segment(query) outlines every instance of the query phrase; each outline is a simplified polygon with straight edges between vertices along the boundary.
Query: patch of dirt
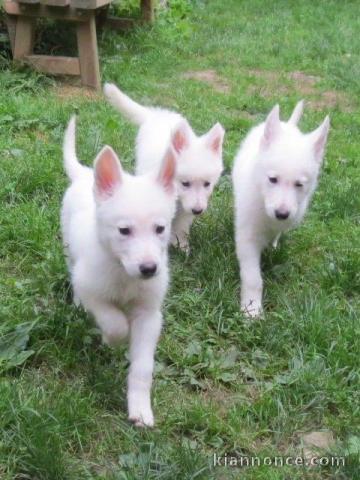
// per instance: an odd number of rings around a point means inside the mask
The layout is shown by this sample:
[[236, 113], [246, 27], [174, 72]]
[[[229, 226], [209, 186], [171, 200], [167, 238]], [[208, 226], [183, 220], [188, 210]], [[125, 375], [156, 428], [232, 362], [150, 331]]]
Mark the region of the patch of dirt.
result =
[[36, 138], [39, 140], [44, 142], [48, 140], [48, 134], [45, 132], [41, 132], [43, 131], [36, 130], [35, 133]]
[[195, 80], [206, 83], [213, 87], [217, 91], [221, 93], [229, 93], [231, 90], [230, 86], [225, 80], [221, 78], [215, 70], [203, 70], [199, 71], [189, 71], [182, 74], [182, 78]]
[[258, 399], [260, 395], [260, 391], [256, 386], [252, 385], [244, 385], [244, 392], [238, 393], [232, 392], [225, 387], [220, 386], [216, 386], [208, 382], [205, 389], [201, 391], [201, 395], [203, 399], [207, 402], [213, 402], [218, 407], [220, 415], [226, 415], [231, 407], [237, 403], [254, 402]]
[[300, 71], [295, 71], [288, 74], [288, 78], [293, 81], [296, 85], [297, 89], [301, 94], [306, 95], [313, 94], [316, 92], [315, 85], [320, 81], [320, 77], [315, 76], [306, 74]]
[[247, 73], [254, 77], [264, 79], [268, 81], [275, 81], [279, 79], [280, 75], [279, 73], [271, 71], [265, 70], [255, 69], [251, 69], [247, 71]]
[[234, 117], [238, 120], [239, 119], [252, 121], [252, 122], [258, 118], [259, 118], [257, 114], [252, 113], [245, 110], [242, 110], [240, 106], [239, 107], [230, 109], [227, 110], [227, 112], [230, 116]]
[[275, 93], [279, 95], [287, 95], [294, 91], [298, 92], [300, 97], [305, 97], [306, 105], [315, 110], [325, 110], [337, 108], [344, 112], [350, 112], [354, 110], [349, 97], [343, 92], [331, 90], [321, 92], [317, 89], [317, 85], [321, 80], [320, 76], [310, 75], [300, 71], [295, 71], [281, 75], [281, 73], [256, 69], [251, 69], [246, 72], [255, 78], [264, 80], [264, 85], [251, 85], [248, 89], [249, 95], [257, 94], [265, 98], [273, 97]]
[[316, 99], [307, 101], [311, 108], [315, 110], [322, 110], [332, 108], [338, 108], [344, 112], [353, 112], [353, 107], [349, 98], [345, 93], [331, 90], [329, 90], [318, 94]]
[[335, 440], [331, 431], [327, 430], [328, 431], [315, 431], [299, 435], [300, 445], [303, 449], [304, 455], [305, 458], [309, 458], [316, 457], [321, 451], [325, 452], [330, 450], [335, 444]]
[[60, 99], [64, 99], [64, 100], [77, 98], [88, 99], [99, 99], [101, 94], [101, 93], [93, 89], [87, 88], [88, 87], [66, 84], [57, 84], [53, 90], [56, 96]]
[[250, 69], [247, 73], [256, 78], [263, 79], [271, 85], [263, 87], [270, 89], [268, 90], [279, 92], [279, 88], [281, 93], [287, 93], [291, 90], [289, 85], [284, 84], [284, 80], [296, 84], [296, 89], [303, 95], [315, 94], [315, 85], [321, 78], [298, 71], [291, 72], [283, 75], [279, 72], [275, 72], [257, 69]]
[[271, 85], [252, 85], [247, 89], [247, 93], [251, 94], [249, 95], [257, 94], [265, 98], [269, 98], [274, 96], [274, 93], [284, 95], [288, 95], [290, 91], [289, 87], [285, 85], [281, 84], [273, 84]]

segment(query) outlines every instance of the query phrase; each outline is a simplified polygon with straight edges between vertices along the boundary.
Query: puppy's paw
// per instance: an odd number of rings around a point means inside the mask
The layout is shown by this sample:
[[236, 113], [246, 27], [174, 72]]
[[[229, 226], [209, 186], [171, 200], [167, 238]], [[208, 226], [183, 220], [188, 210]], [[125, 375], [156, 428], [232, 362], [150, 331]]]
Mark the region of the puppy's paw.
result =
[[81, 303], [80, 299], [75, 293], [73, 296], [73, 303], [74, 303], [76, 307], [80, 307]]
[[262, 314], [263, 312], [261, 302], [253, 300], [249, 302], [242, 302], [241, 307], [241, 309], [245, 316], [249, 319], [255, 319], [259, 318]]
[[178, 248], [182, 251], [187, 255], [191, 254], [190, 253], [190, 246], [188, 238], [186, 237], [179, 236], [173, 235], [171, 239], [171, 244], [173, 247]]
[[129, 421], [135, 425], [137, 427], [143, 428], [146, 427], [153, 427], [154, 425], [154, 418], [153, 413], [150, 407], [143, 407], [139, 406], [134, 408], [129, 408]]
[[178, 239], [176, 237], [172, 236], [170, 242], [171, 246], [174, 246], [172, 247], [177, 248], [179, 244]]
[[102, 332], [102, 337], [103, 343], [104, 343], [111, 347], [115, 347], [124, 342], [127, 338], [129, 334], [129, 327], [127, 323], [123, 322], [112, 329], [106, 329], [108, 330]]
[[279, 241], [281, 236], [281, 233], [279, 233], [273, 240], [272, 245], [275, 250], [278, 246]]
[[182, 241], [184, 242], [179, 243], [179, 249], [187, 255], [191, 254], [190, 253], [190, 245], [188, 241], [189, 240]]

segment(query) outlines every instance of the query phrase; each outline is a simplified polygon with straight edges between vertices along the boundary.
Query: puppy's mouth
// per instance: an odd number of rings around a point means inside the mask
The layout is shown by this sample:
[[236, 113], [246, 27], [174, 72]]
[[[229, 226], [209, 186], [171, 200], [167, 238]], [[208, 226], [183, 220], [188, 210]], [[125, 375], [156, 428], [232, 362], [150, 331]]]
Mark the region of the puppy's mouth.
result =
[[153, 279], [157, 277], [159, 272], [154, 273], [156, 274], [143, 275], [145, 274], [140, 274], [138, 278], [141, 280], [145, 281], [146, 282]]
[[291, 225], [293, 222], [293, 220], [291, 216], [289, 215], [288, 217], [284, 218], [279, 218], [275, 215], [274, 214], [271, 218], [273, 223], [276, 224], [276, 228], [282, 230], [287, 230]]
[[157, 277], [158, 275], [159, 274], [154, 274], [150, 276], [148, 276], [140, 275], [140, 280], [148, 281]]

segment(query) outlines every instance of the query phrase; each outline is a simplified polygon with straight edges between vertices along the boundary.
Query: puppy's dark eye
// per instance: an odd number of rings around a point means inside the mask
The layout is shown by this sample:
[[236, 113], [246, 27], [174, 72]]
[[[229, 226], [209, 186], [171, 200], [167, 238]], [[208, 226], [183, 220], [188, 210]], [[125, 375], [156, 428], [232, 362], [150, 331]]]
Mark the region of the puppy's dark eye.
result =
[[123, 227], [125, 228], [119, 228], [119, 231], [121, 235], [127, 236], [131, 234], [131, 229], [127, 227]]
[[276, 177], [269, 177], [270, 184], [271, 183], [276, 184], [278, 182], [278, 178]]
[[210, 186], [210, 182], [206, 181], [204, 183], [204, 187], [207, 188]]
[[185, 181], [181, 182], [183, 187], [188, 188], [189, 188], [191, 184], [190, 183], [189, 181]]
[[295, 184], [296, 187], [298, 188], [302, 188], [303, 186], [303, 185], [300, 181], [296, 181]]
[[155, 227], [157, 228], [155, 229], [157, 234], [160, 234], [164, 232], [165, 228], [164, 226], [159, 225]]

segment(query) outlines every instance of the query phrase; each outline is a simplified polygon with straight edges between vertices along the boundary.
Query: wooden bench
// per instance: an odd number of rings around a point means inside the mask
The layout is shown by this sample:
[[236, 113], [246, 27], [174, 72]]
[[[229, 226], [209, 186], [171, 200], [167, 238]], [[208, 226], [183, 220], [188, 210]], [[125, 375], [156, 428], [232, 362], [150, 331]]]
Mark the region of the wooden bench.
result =
[[[4, 0], [4, 6], [7, 16], [7, 23], [12, 51], [14, 60], [26, 62], [38, 70], [48, 74], [75, 75], [81, 75], [82, 84], [100, 90], [100, 75], [96, 31], [96, 17], [108, 7], [112, 0]], [[34, 55], [33, 51], [37, 18], [47, 18], [76, 23], [78, 57], [68, 57], [48, 55]], [[154, 0], [140, 0], [141, 4], [142, 20], [146, 22], [153, 22], [154, 12]], [[122, 19], [110, 18], [109, 25], [114, 28], [118, 28], [124, 25], [128, 26], [130, 22]]]

